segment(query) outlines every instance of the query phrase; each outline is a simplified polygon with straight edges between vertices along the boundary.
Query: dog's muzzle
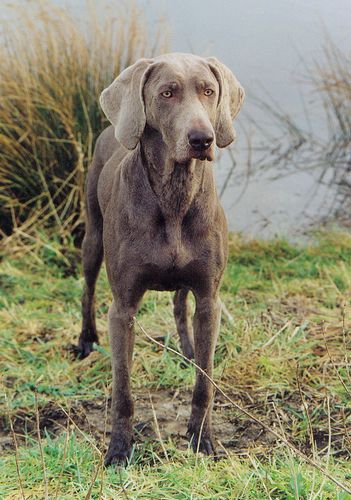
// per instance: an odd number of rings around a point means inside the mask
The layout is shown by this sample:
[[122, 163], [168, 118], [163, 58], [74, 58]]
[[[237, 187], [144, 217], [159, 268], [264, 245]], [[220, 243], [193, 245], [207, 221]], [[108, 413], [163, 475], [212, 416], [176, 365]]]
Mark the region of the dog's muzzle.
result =
[[192, 157], [198, 159], [203, 160], [207, 159], [208, 160], [213, 160], [213, 152], [211, 147], [213, 143], [214, 139], [213, 134], [209, 131], [191, 131], [188, 135], [188, 140], [192, 153]]

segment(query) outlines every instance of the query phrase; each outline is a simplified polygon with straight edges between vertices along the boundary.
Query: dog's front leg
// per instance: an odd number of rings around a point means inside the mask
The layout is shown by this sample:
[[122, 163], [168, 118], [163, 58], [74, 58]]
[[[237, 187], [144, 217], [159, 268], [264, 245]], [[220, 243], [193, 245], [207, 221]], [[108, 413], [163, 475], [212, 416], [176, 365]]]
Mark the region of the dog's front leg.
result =
[[[198, 297], [195, 292], [196, 304], [196, 309], [194, 319], [195, 363], [206, 372], [208, 376], [212, 377], [213, 371], [213, 363], [214, 353], [218, 335], [221, 306], [217, 292], [210, 297]], [[197, 369], [196, 377], [196, 381], [193, 393], [191, 414], [188, 427], [188, 435], [192, 442], [192, 447], [195, 452], [198, 450], [209, 455], [215, 454], [212, 438], [211, 422], [213, 401], [213, 386], [206, 376]]]
[[134, 340], [133, 317], [137, 311], [138, 304], [128, 305], [120, 300], [115, 298], [109, 310], [109, 328], [112, 362], [112, 402], [111, 413], [112, 429], [110, 443], [105, 459], [105, 465], [115, 464], [125, 464], [130, 457], [132, 449], [133, 433], [132, 423], [133, 411], [133, 403], [130, 384], [130, 377]]

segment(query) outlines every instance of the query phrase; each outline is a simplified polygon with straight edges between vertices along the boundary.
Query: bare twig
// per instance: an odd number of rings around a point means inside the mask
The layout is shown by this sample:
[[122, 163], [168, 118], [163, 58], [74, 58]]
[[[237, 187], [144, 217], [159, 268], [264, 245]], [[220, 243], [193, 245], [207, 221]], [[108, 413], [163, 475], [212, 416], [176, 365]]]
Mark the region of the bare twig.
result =
[[41, 459], [43, 470], [44, 479], [45, 495], [45, 499], [49, 499], [48, 492], [48, 482], [47, 478], [45, 461], [42, 443], [40, 431], [40, 421], [38, 403], [37, 393], [35, 391], [35, 406], [36, 418], [36, 422], [38, 441]]
[[351, 378], [349, 370], [351, 365], [349, 361], [348, 349], [347, 344], [346, 322], [346, 303], [344, 300], [341, 307], [342, 323], [342, 332], [343, 338], [344, 354], [346, 371], [346, 375], [348, 379], [348, 381], [351, 387]]
[[[291, 465], [291, 470], [294, 482], [294, 486], [295, 500], [299, 500], [298, 487], [297, 478], [295, 473], [293, 459], [293, 454], [290, 452], [292, 451], [288, 446], [287, 450], [289, 457]], [[284, 437], [286, 440], [284, 429], [282, 425], [280, 417], [276, 407], [273, 401], [271, 403], [273, 407], [278, 423], [281, 433]]]
[[222, 300], [221, 302], [221, 307], [222, 313], [225, 317], [227, 321], [231, 324], [234, 324], [234, 319], [232, 315], [229, 311], [224, 302]]
[[101, 467], [102, 467], [103, 461], [103, 455], [101, 454], [99, 458], [99, 460], [92, 478], [88, 491], [84, 499], [87, 500], [91, 497], [92, 491], [94, 485], [99, 472]]
[[231, 149], [229, 149], [228, 152], [231, 158], [231, 165], [229, 169], [226, 177], [223, 184], [219, 194], [219, 198], [222, 198], [223, 195], [226, 190], [231, 179], [235, 169], [237, 165], [237, 163], [234, 157], [233, 153]]
[[325, 332], [325, 323], [323, 320], [322, 327], [323, 336], [328, 356], [337, 376], [340, 382], [348, 395], [351, 397], [351, 392], [349, 389], [346, 385], [340, 374], [338, 369], [331, 355], [328, 344]]
[[[106, 441], [107, 424], [108, 412], [108, 404], [109, 394], [106, 386], [105, 388], [105, 398], [104, 419], [104, 423], [103, 440], [103, 444], [105, 447]], [[103, 496], [104, 475], [104, 467], [102, 467], [101, 470], [101, 477], [100, 494], [100, 498], [104, 497]]]
[[[327, 400], [328, 428], [328, 444], [327, 453], [326, 466], [328, 467], [329, 466], [331, 447], [331, 433], [332, 435], [331, 427], [330, 406], [329, 396], [328, 398], [327, 396]], [[319, 499], [325, 483], [325, 477], [324, 477], [319, 489], [314, 497], [314, 499]]]
[[252, 124], [260, 131], [264, 141], [254, 148], [256, 155], [255, 161], [256, 173], [272, 171], [276, 178], [300, 172], [310, 171], [317, 175], [315, 188], [309, 197], [310, 203], [322, 185], [325, 189], [323, 199], [317, 201], [326, 219], [329, 215], [336, 216], [349, 223], [350, 219], [351, 164], [351, 62], [347, 53], [343, 53], [328, 36], [324, 49], [324, 59], [321, 63], [313, 62], [313, 67], [305, 62], [304, 66], [306, 73], [303, 84], [308, 84], [315, 92], [317, 105], [324, 110], [326, 129], [323, 134], [311, 128], [311, 115], [304, 106], [307, 129], [286, 112], [273, 97], [268, 94], [262, 99], [255, 99], [258, 107], [270, 118], [275, 133], [267, 135], [254, 118], [249, 117]]
[[297, 384], [299, 392], [304, 409], [308, 423], [309, 432], [310, 436], [310, 442], [313, 454], [315, 460], [317, 456], [312, 424], [311, 418], [309, 412], [302, 390], [299, 375], [299, 365], [297, 362], [296, 371], [296, 376]]
[[60, 408], [77, 430], [82, 436], [82, 437], [92, 445], [95, 450], [100, 455], [102, 454], [98, 447], [95, 444], [78, 426], [75, 422], [62, 406], [63, 405], [58, 404], [58, 405]]
[[279, 335], [285, 331], [288, 326], [290, 326], [291, 322], [291, 320], [289, 320], [281, 329], [269, 339], [265, 344], [260, 347], [260, 349], [264, 349], [271, 345], [277, 339]]
[[166, 458], [166, 460], [170, 460], [169, 459], [166, 448], [165, 448], [162, 437], [161, 435], [157, 417], [152, 399], [151, 393], [149, 391], [149, 398], [152, 410], [155, 426], [156, 432], [162, 448], [164, 455]]
[[6, 393], [5, 394], [5, 398], [7, 407], [7, 411], [9, 420], [11, 433], [13, 438], [15, 449], [15, 459], [17, 475], [18, 480], [20, 488], [22, 499], [25, 500], [25, 496], [23, 486], [22, 479], [20, 471], [19, 458], [18, 445], [15, 431], [14, 430], [12, 418]]
[[57, 484], [54, 496], [54, 499], [57, 500], [59, 494], [59, 490], [60, 484], [64, 469], [67, 453], [67, 449], [69, 438], [69, 419], [67, 419], [66, 428], [66, 433], [64, 446], [62, 462], [61, 469], [58, 477]]
[[263, 478], [262, 478], [256, 463], [249, 453], [248, 454], [249, 459], [257, 474], [258, 478], [262, 482], [264, 489], [266, 493], [266, 498], [270, 499], [271, 500], [272, 498], [267, 487], [266, 483]]

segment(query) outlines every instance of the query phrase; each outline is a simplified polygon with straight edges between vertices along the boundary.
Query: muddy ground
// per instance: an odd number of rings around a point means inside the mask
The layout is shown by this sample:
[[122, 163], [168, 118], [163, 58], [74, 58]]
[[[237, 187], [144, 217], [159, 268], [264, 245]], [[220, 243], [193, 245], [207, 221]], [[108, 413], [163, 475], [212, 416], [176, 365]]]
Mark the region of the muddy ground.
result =
[[[185, 450], [188, 446], [186, 435], [187, 422], [189, 417], [191, 400], [191, 391], [158, 390], [153, 392], [145, 391], [134, 391], [135, 411], [135, 439], [137, 445], [153, 440], [173, 441], [178, 448]], [[219, 394], [215, 399], [213, 416], [214, 432], [218, 455], [225, 456], [227, 452], [242, 454], [253, 452], [266, 455], [278, 444], [276, 437], [256, 423], [240, 413]], [[42, 435], [45, 431], [53, 435], [58, 435], [66, 430], [68, 424], [71, 430], [79, 429], [94, 438], [98, 448], [105, 452], [110, 432], [110, 401], [96, 399], [92, 401], [78, 401], [63, 409], [53, 401], [39, 408], [39, 424]], [[311, 453], [310, 439], [306, 437], [302, 442], [294, 432], [294, 411], [287, 411], [288, 408], [297, 412], [301, 409], [301, 400], [298, 394], [287, 394], [273, 404], [267, 399], [259, 404], [253, 402], [253, 398], [249, 394], [243, 395], [231, 394], [233, 399], [271, 427], [280, 433], [278, 418], [283, 426], [286, 437], [306, 453]], [[37, 420], [35, 412], [31, 413], [20, 410], [12, 416], [13, 425], [18, 443], [24, 443], [26, 433], [37, 437]], [[347, 430], [341, 426], [339, 432], [334, 430], [331, 440], [335, 455], [351, 457], [351, 449]], [[2, 416], [0, 423], [0, 451], [14, 448], [14, 440], [9, 424], [9, 416]], [[314, 438], [317, 448], [322, 451], [328, 447], [328, 435], [327, 422], [321, 421], [319, 428], [314, 429]]]

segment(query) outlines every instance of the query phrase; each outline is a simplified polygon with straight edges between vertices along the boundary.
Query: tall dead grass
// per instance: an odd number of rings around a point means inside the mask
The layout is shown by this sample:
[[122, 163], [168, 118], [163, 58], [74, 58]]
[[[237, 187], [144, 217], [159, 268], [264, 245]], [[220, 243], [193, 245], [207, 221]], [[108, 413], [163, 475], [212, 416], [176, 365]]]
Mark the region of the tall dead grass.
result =
[[3, 22], [0, 42], [0, 234], [9, 245], [17, 238], [25, 240], [36, 237], [41, 228], [52, 228], [64, 239], [71, 234], [79, 235], [82, 227], [84, 176], [91, 159], [95, 138], [106, 124], [98, 103], [99, 92], [124, 68], [140, 57], [151, 56], [165, 48], [165, 38], [161, 32], [149, 33], [142, 13], [135, 7], [127, 7], [122, 1], [100, 2], [97, 12], [92, 2], [86, 4], [80, 20], [67, 10], [56, 6], [51, 0], [13, 6], [15, 14], [13, 22]]

